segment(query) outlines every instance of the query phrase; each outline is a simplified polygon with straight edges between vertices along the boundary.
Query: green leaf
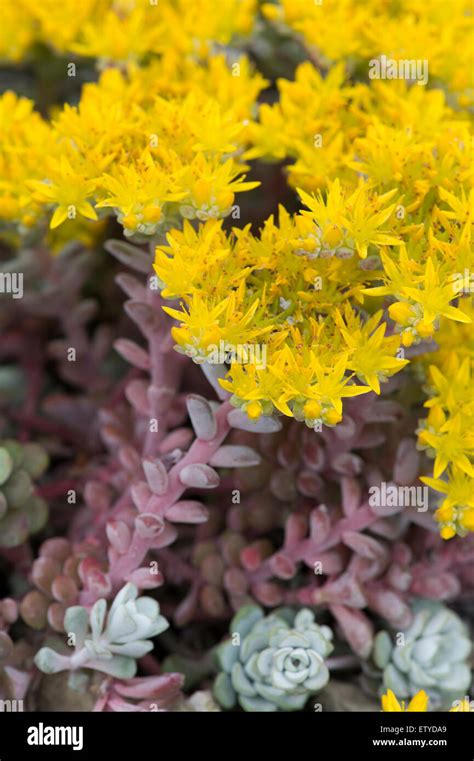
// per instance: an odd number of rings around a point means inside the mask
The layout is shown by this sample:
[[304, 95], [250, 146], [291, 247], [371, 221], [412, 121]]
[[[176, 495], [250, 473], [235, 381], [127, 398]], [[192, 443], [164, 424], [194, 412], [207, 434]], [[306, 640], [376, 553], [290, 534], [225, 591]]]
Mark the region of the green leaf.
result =
[[34, 479], [40, 476], [46, 469], [49, 463], [49, 458], [47, 452], [40, 445], [33, 443], [28, 443], [23, 446], [23, 461], [22, 466], [28, 473], [31, 478]]
[[3, 488], [3, 492], [5, 495], [10, 506], [14, 508], [22, 507], [32, 494], [33, 490], [31, 479], [25, 470], [16, 470], [10, 477], [8, 481]]
[[107, 611], [107, 604], [105, 599], [98, 599], [90, 611], [90, 623], [93, 639], [99, 639], [102, 633]]
[[17, 547], [28, 539], [28, 523], [26, 515], [22, 511], [14, 510], [7, 513], [0, 521], [0, 546], [7, 548]]
[[48, 506], [45, 500], [37, 496], [33, 495], [26, 503], [22, 509], [27, 516], [29, 532], [30, 534], [34, 534], [43, 528], [46, 524], [49, 512]]
[[374, 644], [372, 653], [372, 657], [376, 666], [380, 669], [384, 669], [388, 665], [393, 646], [389, 634], [385, 631], [379, 631], [374, 639]]
[[268, 647], [268, 633], [265, 631], [255, 631], [246, 636], [241, 646], [241, 660], [245, 663], [253, 653], [260, 651]]
[[89, 615], [86, 609], [81, 606], [71, 606], [66, 611], [64, 618], [64, 629], [67, 634], [72, 633], [76, 636], [76, 647], [82, 647], [84, 641], [89, 627]]
[[240, 634], [241, 642], [245, 636], [246, 637], [256, 623], [263, 618], [263, 612], [261, 608], [257, 606], [249, 605], [241, 608], [231, 621], [230, 628], [230, 634], [238, 633]]
[[263, 699], [264, 698], [256, 697], [239, 696], [239, 703], [244, 710], [248, 712], [276, 712], [278, 709], [275, 703], [270, 702]]
[[396, 668], [390, 663], [384, 670], [383, 678], [384, 686], [392, 690], [398, 699], [408, 697], [410, 693], [408, 682]]
[[236, 694], [233, 688], [228, 674], [224, 673], [220, 673], [215, 680], [213, 687], [213, 693], [215, 698], [223, 708], [229, 709], [233, 708], [236, 702]]
[[89, 661], [85, 664], [85, 668], [91, 668], [121, 679], [127, 679], [132, 678], [135, 676], [137, 669], [136, 659], [125, 656], [115, 655], [110, 659], [103, 659], [97, 658]]
[[237, 661], [239, 656], [239, 648], [237, 645], [233, 645], [231, 639], [219, 645], [217, 652], [218, 659], [221, 666], [224, 671], [230, 673], [233, 666]]
[[7, 439], [7, 440], [2, 441], [1, 447], [7, 450], [13, 462], [13, 466], [15, 469], [21, 467], [23, 460], [23, 446], [13, 439]]
[[283, 711], [290, 711], [301, 710], [305, 705], [309, 697], [309, 693], [305, 693], [301, 695], [285, 695], [277, 699], [277, 704], [279, 709]]
[[4, 447], [0, 447], [0, 485], [4, 484], [10, 476], [12, 472], [13, 468], [13, 461], [8, 451]]
[[242, 665], [236, 662], [232, 668], [231, 677], [232, 685], [237, 693], [240, 695], [244, 695], [249, 697], [253, 697], [257, 694], [253, 685], [244, 672]]
[[51, 648], [47, 647], [44, 647], [39, 650], [34, 659], [35, 665], [43, 672], [47, 674], [54, 674], [67, 669], [67, 658], [59, 654]]

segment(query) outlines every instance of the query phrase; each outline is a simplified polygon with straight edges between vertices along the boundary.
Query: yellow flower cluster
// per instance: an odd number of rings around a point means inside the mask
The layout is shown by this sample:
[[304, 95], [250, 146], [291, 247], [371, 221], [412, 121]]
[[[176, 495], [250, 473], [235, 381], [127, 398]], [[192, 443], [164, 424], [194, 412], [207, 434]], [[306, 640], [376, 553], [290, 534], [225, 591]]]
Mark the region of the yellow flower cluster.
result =
[[[293, 217], [280, 207], [278, 226], [270, 216], [258, 237], [251, 234], [249, 226], [226, 237], [219, 221], [209, 221], [197, 231], [186, 223], [183, 232], [173, 231], [168, 234], [168, 245], [157, 248], [155, 268], [166, 298], [182, 298], [183, 310], [165, 309], [181, 323], [173, 332], [176, 343], [197, 362], [213, 362], [217, 346], [228, 347], [235, 354], [228, 375], [221, 383], [233, 396], [233, 402], [244, 409], [252, 419], [276, 411], [303, 421], [317, 431], [322, 424], [335, 425], [342, 419], [342, 399], [371, 391], [380, 392], [380, 383], [404, 367], [408, 362], [400, 357], [400, 335], [387, 336], [381, 310], [369, 318], [360, 316], [354, 305], [364, 301], [363, 290], [375, 275], [364, 256], [373, 241], [387, 243], [393, 239], [381, 227], [394, 210], [391, 206], [381, 206], [387, 199], [372, 200], [364, 184], [343, 205], [339, 185], [335, 183], [326, 200], [302, 197], [310, 208]], [[343, 208], [348, 235], [343, 239], [325, 223], [324, 210], [335, 211], [337, 205]]]
[[[246, 156], [278, 160], [286, 157], [295, 160], [288, 168], [289, 183], [306, 191], [323, 190], [337, 178], [346, 192], [358, 188], [362, 176], [377, 197], [391, 193], [396, 203], [394, 229], [403, 245], [397, 258], [383, 258], [385, 285], [372, 291], [373, 295], [390, 295], [396, 299], [390, 313], [402, 334], [405, 347], [429, 337], [434, 333], [441, 315], [463, 320], [450, 304], [464, 288], [459, 276], [472, 262], [471, 241], [474, 212], [472, 141], [467, 116], [447, 107], [443, 91], [408, 85], [403, 81], [377, 81], [370, 84], [346, 84], [343, 64], [333, 67], [325, 79], [309, 62], [298, 67], [295, 82], [279, 81], [280, 99], [274, 106], [262, 105], [259, 120], [252, 128], [253, 146]], [[347, 234], [337, 217], [338, 208], [328, 220], [342, 237]], [[373, 239], [379, 245], [384, 241]]]
[[[348, 370], [378, 393], [379, 383], [405, 365], [399, 343], [406, 347], [433, 336], [441, 318], [469, 323], [469, 312], [452, 304], [464, 293], [464, 280], [456, 275], [471, 264], [472, 193], [467, 191], [471, 170], [468, 123], [446, 106], [443, 93], [388, 83], [345, 85], [342, 66], [334, 68], [324, 80], [309, 63], [302, 65], [294, 82], [280, 82], [281, 100], [276, 106], [261, 108], [261, 123], [251, 126], [255, 145], [246, 155], [278, 157], [304, 155], [303, 145], [310, 146], [311, 155], [335, 160], [332, 170], [313, 168], [310, 159], [303, 173], [301, 160], [295, 175], [305, 189], [298, 191], [307, 209], [292, 219], [281, 211], [279, 229], [270, 218], [258, 241], [246, 231], [236, 233], [236, 242], [226, 243], [214, 229], [191, 244], [179, 237], [170, 237], [170, 247], [159, 250], [155, 269], [166, 286], [165, 295], [186, 299], [187, 314], [173, 312], [184, 324], [175, 334], [182, 349], [204, 362], [217, 341], [244, 344], [258, 336], [255, 329], [264, 328], [269, 366], [259, 369], [234, 363], [224, 385], [253, 417], [276, 410], [305, 420], [310, 427], [322, 421], [330, 425], [340, 420], [342, 391], [338, 383]], [[363, 326], [352, 304], [364, 305], [368, 295], [392, 297], [388, 312], [400, 337], [391, 336], [388, 357], [381, 353], [378, 345], [385, 323], [371, 336], [372, 318]], [[332, 346], [324, 372], [329, 375], [336, 365], [340, 374], [332, 378], [333, 392], [324, 394], [314, 361], [316, 352], [321, 366], [321, 346]], [[229, 327], [228, 292], [242, 285], [243, 300]], [[373, 136], [366, 137], [375, 126], [382, 142], [373, 160], [365, 159], [358, 142], [375, 151]], [[195, 271], [183, 287], [182, 273], [189, 270], [189, 258]], [[206, 276], [194, 258], [197, 247], [199, 263], [207, 256]], [[308, 139], [312, 133], [323, 138], [322, 147]], [[307, 193], [313, 186], [326, 185], [325, 192]], [[318, 130], [336, 130], [335, 138], [328, 137]], [[397, 136], [392, 142], [387, 134], [391, 129]], [[379, 279], [385, 284], [372, 286]]]
[[19, 61], [29, 54], [35, 44], [50, 46], [57, 53], [96, 58], [102, 64], [112, 61], [120, 63], [141, 62], [153, 55], [172, 49], [177, 56], [205, 55], [212, 45], [226, 44], [236, 35], [248, 34], [253, 26], [257, 0], [219, 0], [218, 10], [214, 0], [104, 0], [42, 0], [2, 0], [2, 23], [0, 27], [0, 58]]
[[[214, 242], [222, 234], [215, 229], [191, 244], [178, 237], [170, 237], [170, 247], [158, 250], [155, 270], [166, 285], [175, 284], [164, 293], [185, 300], [185, 312], [171, 312], [182, 324], [174, 333], [179, 346], [198, 361], [206, 361], [217, 341], [233, 346], [261, 340], [267, 348], [267, 366], [233, 362], [223, 386], [233, 394], [233, 401], [254, 417], [277, 410], [303, 420], [311, 427], [339, 422], [343, 396], [363, 392], [365, 386], [353, 386], [356, 380], [379, 394], [381, 382], [405, 365], [402, 348], [433, 338], [441, 325], [440, 358], [448, 332], [468, 330], [473, 317], [470, 301], [473, 262], [471, 243], [474, 212], [472, 145], [468, 115], [447, 105], [445, 93], [400, 81], [347, 82], [344, 63], [332, 67], [324, 78], [309, 61], [298, 68], [294, 81], [279, 80], [280, 99], [274, 106], [261, 105], [259, 122], [251, 124], [252, 146], [245, 158], [291, 159], [287, 174], [307, 209], [291, 219], [281, 210], [279, 229], [270, 218], [258, 240], [247, 231], [234, 232], [235, 240]], [[444, 538], [472, 530], [472, 463], [472, 405], [468, 405], [470, 391], [465, 362], [462, 366], [464, 404], [450, 409], [433, 402], [427, 426], [420, 433], [420, 445], [435, 457], [435, 479], [429, 483], [450, 493], [450, 502], [437, 512]], [[386, 336], [381, 314], [361, 317], [360, 308], [370, 309], [370, 297], [388, 297], [388, 314], [395, 326], [395, 335]], [[180, 286], [180, 273], [188, 269], [193, 250], [200, 244], [209, 258], [207, 272], [186, 278], [187, 288]], [[445, 367], [449, 387], [457, 368], [451, 359]], [[450, 28], [451, 42], [463, 24], [454, 16]], [[309, 14], [319, 13], [320, 9], [304, 4]], [[347, 57], [350, 46], [345, 40], [341, 51]], [[445, 471], [446, 483], [438, 478]]]
[[[472, 18], [466, 0], [433, 0], [427, 13], [426, 0], [346, 0], [315, 2], [292, 0], [261, 4], [264, 17], [286, 34], [299, 34], [311, 59], [298, 67], [293, 81], [279, 79], [277, 103], [256, 105], [266, 81], [243, 59], [221, 49], [254, 27], [258, 0], [220, 0], [218, 12], [214, 0], [86, 0], [78, 5], [74, 0], [4, 0], [0, 56], [18, 62], [48, 44], [54, 53], [94, 58], [103, 70], [98, 82], [84, 85], [78, 105], [63, 105], [48, 121], [34, 111], [32, 102], [8, 91], [0, 100], [0, 216], [8, 233], [22, 235], [48, 221], [55, 231], [82, 219], [86, 230], [92, 222], [114, 213], [126, 236], [157, 243], [155, 269], [165, 297], [181, 302], [166, 309], [179, 322], [173, 331], [178, 348], [198, 362], [226, 364], [221, 384], [252, 420], [275, 412], [296, 418], [315, 430], [341, 422], [343, 398], [381, 390], [381, 384], [408, 364], [404, 350], [416, 345], [419, 355], [433, 338], [439, 350], [419, 356], [415, 364], [426, 385], [428, 415], [419, 428], [419, 444], [434, 460], [434, 474], [426, 483], [446, 495], [436, 514], [445, 538], [473, 530], [473, 403], [469, 385], [474, 352], [468, 340], [474, 318], [472, 232], [474, 217], [472, 142], [468, 105], [472, 99], [470, 72]], [[236, 194], [258, 185], [244, 180], [248, 160], [285, 162], [289, 184], [298, 192], [302, 211], [292, 216], [282, 206], [257, 235], [248, 227], [224, 233], [222, 219], [237, 211]], [[372, 72], [386, 58], [395, 64], [426, 63], [426, 72], [405, 66], [403, 77]]]
[[36, 223], [43, 217], [51, 217], [51, 228], [80, 216], [92, 220], [114, 211], [126, 235], [151, 236], [184, 218], [203, 220], [226, 216], [231, 212], [236, 193], [253, 188], [257, 183], [244, 182], [242, 156], [246, 143], [253, 105], [265, 81], [251, 71], [247, 59], [242, 58], [229, 65], [221, 54], [198, 64], [190, 59], [178, 60], [173, 53], [142, 68], [131, 67], [127, 74], [114, 67], [105, 70], [97, 83], [85, 84], [78, 107], [66, 104], [48, 123], [34, 111], [30, 101], [8, 92], [0, 99], [0, 136], [1, 146], [0, 217], [11, 224], [20, 226], [20, 231]]
[[430, 0], [429, 4], [424, 0], [322, 0], [281, 0], [275, 3], [263, 3], [263, 13], [275, 24], [288, 27], [298, 33], [317, 61], [326, 66], [345, 58], [353, 70], [367, 77], [367, 63], [383, 54], [397, 60], [423, 60], [429, 56], [429, 78], [437, 84], [443, 84], [459, 96], [461, 105], [472, 103], [473, 93], [472, 46], [473, 24], [472, 5], [470, 0]]
[[412, 697], [407, 706], [406, 706], [405, 701], [399, 701], [392, 690], [388, 689], [386, 693], [381, 696], [382, 712], [428, 712], [429, 697], [424, 690], [421, 690]]
[[6, 92], [0, 99], [0, 217], [2, 221], [13, 220], [24, 226], [32, 226], [38, 217], [31, 205], [31, 192], [25, 183], [31, 178], [37, 176], [38, 166], [54, 150], [54, 140], [49, 126], [33, 108], [33, 102], [25, 98], [19, 98], [12, 92]]
[[[414, 695], [406, 706], [405, 701], [399, 701], [392, 690], [388, 689], [386, 693], [381, 696], [381, 700], [382, 712], [428, 712], [429, 708], [429, 697], [425, 691], [421, 690]], [[471, 702], [468, 696], [455, 700], [453, 706], [449, 712], [472, 712]]]
[[[429, 398], [425, 404], [429, 411], [426, 419], [421, 422], [419, 433], [419, 446], [434, 458], [434, 478], [425, 477], [421, 480], [444, 496], [435, 514], [438, 521], [443, 538], [448, 539], [457, 534], [463, 536], [474, 529], [474, 393], [473, 389], [474, 375], [474, 334], [470, 325], [446, 321], [441, 322], [441, 328], [437, 337], [440, 347], [439, 351], [420, 358], [428, 371], [426, 388]], [[474, 307], [466, 299], [462, 304], [466, 315], [474, 319]]]

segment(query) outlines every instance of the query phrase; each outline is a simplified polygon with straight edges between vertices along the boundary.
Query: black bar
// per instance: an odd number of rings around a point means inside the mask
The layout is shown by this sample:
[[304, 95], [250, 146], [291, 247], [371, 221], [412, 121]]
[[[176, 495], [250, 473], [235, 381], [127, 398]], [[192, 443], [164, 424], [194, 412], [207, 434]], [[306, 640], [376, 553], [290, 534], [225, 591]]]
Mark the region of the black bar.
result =
[[[0, 713], [0, 761], [22, 761], [26, 759], [103, 759], [109, 761], [156, 759], [176, 753], [181, 759], [187, 750], [196, 757], [224, 758], [239, 751], [256, 754], [262, 749], [267, 759], [270, 751], [290, 754], [288, 761], [293, 761], [303, 756], [311, 761], [346, 753], [345, 758], [404, 759], [449, 759], [453, 761], [474, 761], [474, 713], [468, 713], [290, 713], [186, 713], [161, 712], [139, 713], [59, 713]], [[60, 743], [69, 741], [72, 745], [58, 744], [53, 746], [45, 743], [51, 739]], [[43, 741], [42, 745], [29, 744], [27, 739]]]

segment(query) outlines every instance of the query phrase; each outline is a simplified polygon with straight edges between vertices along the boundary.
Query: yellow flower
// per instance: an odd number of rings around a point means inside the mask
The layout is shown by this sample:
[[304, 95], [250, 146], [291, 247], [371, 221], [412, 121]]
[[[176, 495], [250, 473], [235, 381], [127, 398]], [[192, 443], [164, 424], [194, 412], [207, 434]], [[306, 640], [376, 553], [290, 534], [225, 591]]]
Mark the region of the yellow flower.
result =
[[453, 220], [459, 224], [463, 230], [460, 240], [462, 242], [470, 243], [472, 236], [472, 229], [474, 218], [474, 191], [472, 187], [467, 195], [463, 187], [460, 188], [460, 198], [440, 186], [439, 191], [440, 198], [448, 204], [451, 210], [447, 211], [444, 210], [440, 212], [441, 218], [445, 220]]
[[302, 213], [312, 217], [321, 234], [323, 247], [330, 250], [346, 249], [353, 252], [355, 249], [362, 260], [367, 257], [369, 245], [400, 245], [401, 241], [396, 237], [379, 229], [394, 212], [396, 205], [384, 206], [395, 195], [396, 189], [381, 196], [371, 196], [365, 183], [361, 183], [355, 191], [349, 195], [344, 192], [337, 178], [329, 187], [325, 201], [320, 193], [316, 196], [310, 196], [302, 190], [298, 190], [303, 202], [311, 211]]
[[252, 30], [257, 9], [257, 0], [221, 0], [220, 13], [215, 13], [214, 0], [196, 0], [191, 5], [185, 0], [86, 0], [77, 5], [76, 0], [65, 0], [58, 6], [57, 0], [42, 0], [41, 4], [33, 0], [3, 0], [2, 33], [0, 40], [0, 54], [15, 61], [20, 60], [33, 42], [40, 42], [62, 52], [97, 58], [101, 61], [115, 61], [121, 63], [134, 60], [140, 61], [150, 54], [159, 54], [169, 46], [182, 56], [199, 53], [204, 56], [208, 51], [210, 41], [226, 45], [234, 35], [247, 34]]
[[402, 291], [402, 294], [412, 299], [415, 305], [420, 305], [423, 310], [423, 322], [430, 324], [440, 315], [445, 316], [451, 319], [463, 322], [468, 322], [470, 321], [462, 311], [455, 307], [450, 306], [450, 302], [455, 298], [457, 294], [453, 289], [452, 285], [442, 285], [440, 282], [440, 273], [436, 271], [433, 259], [429, 256], [426, 264], [425, 273], [422, 282], [423, 288], [414, 288], [405, 286]]
[[451, 90], [469, 102], [469, 89], [472, 85], [469, 49], [472, 32], [472, 19], [469, 0], [462, 0], [449, 4], [441, 2], [434, 3], [430, 13], [426, 15], [426, 6], [422, 0], [401, 0], [397, 3], [381, 3], [377, 0], [367, 0], [362, 4], [354, 0], [340, 0], [331, 4], [310, 3], [305, 0], [280, 0], [279, 7], [265, 3], [262, 9], [267, 18], [278, 24], [285, 24], [302, 38], [306, 46], [327, 61], [338, 61], [346, 58], [360, 67], [389, 50], [393, 59], [424, 60], [426, 49], [430, 51], [430, 78], [443, 80]]
[[90, 201], [96, 185], [95, 180], [87, 180], [77, 175], [67, 158], [63, 154], [52, 171], [53, 180], [42, 182], [32, 180], [28, 183], [35, 191], [36, 200], [41, 200], [56, 206], [50, 223], [51, 230], [55, 228], [67, 219], [75, 219], [78, 213], [87, 219], [98, 220], [97, 214]]
[[242, 301], [242, 288], [212, 306], [201, 295], [195, 294], [190, 298], [187, 310], [180, 311], [166, 306], [163, 310], [180, 322], [180, 328], [173, 328], [173, 334], [185, 353], [193, 357], [194, 361], [206, 361], [209, 352], [215, 352], [220, 341], [235, 347], [239, 345], [249, 344], [254, 340], [268, 332], [271, 327], [252, 327], [252, 321], [259, 308], [258, 298], [247, 308]]
[[31, 100], [19, 97], [10, 91], [6, 91], [0, 98], [0, 142], [2, 147], [0, 153], [0, 218], [9, 223], [16, 223], [21, 227], [33, 227], [41, 215], [41, 201], [32, 197], [29, 181], [33, 179], [41, 180], [46, 175], [48, 162], [57, 155], [57, 142], [49, 125], [33, 108], [34, 104]]
[[350, 309], [346, 308], [344, 320], [338, 311], [336, 317], [341, 333], [351, 352], [348, 362], [348, 368], [356, 373], [357, 377], [366, 382], [374, 392], [380, 395], [380, 381], [384, 381], [407, 365], [409, 361], [397, 356], [400, 345], [400, 340], [398, 336], [385, 337], [386, 323], [379, 324], [382, 318], [382, 311], [377, 312], [364, 324]]
[[[163, 285], [162, 295], [166, 298], [173, 298], [187, 294], [199, 289], [205, 282], [207, 287], [216, 287], [222, 274], [220, 268], [229, 255], [230, 244], [222, 230], [222, 221], [210, 220], [201, 225], [196, 231], [189, 222], [185, 220], [182, 231], [178, 230], [173, 230], [167, 234], [168, 246], [159, 246], [156, 250], [154, 268]], [[235, 284], [237, 285], [245, 270], [238, 268], [235, 273]], [[201, 256], [195, 255], [198, 249]]]
[[381, 699], [382, 707], [382, 712], [428, 712], [428, 706], [429, 698], [424, 690], [421, 690], [412, 697], [406, 708], [405, 705], [405, 701], [398, 701], [392, 690], [388, 689]]
[[154, 235], [164, 220], [163, 207], [167, 204], [177, 201], [184, 197], [185, 193], [176, 191], [177, 183], [172, 174], [166, 174], [159, 165], [147, 150], [136, 164], [118, 167], [114, 175], [104, 174], [101, 180], [101, 186], [107, 193], [106, 197], [97, 204], [97, 208], [107, 208], [111, 207], [115, 210], [119, 222], [124, 226], [126, 235], [137, 233], [145, 235]]
[[[56, 251], [71, 230], [90, 245], [92, 221], [114, 214], [127, 237], [158, 242], [154, 270], [163, 297], [178, 301], [166, 310], [178, 322], [172, 331], [178, 349], [199, 362], [213, 362], [217, 346], [228, 371], [221, 385], [232, 394], [232, 402], [253, 419], [273, 413], [293, 417], [311, 428], [337, 425], [342, 420], [344, 399], [371, 391], [380, 394], [382, 383], [407, 365], [403, 348], [415, 346], [412, 375], [422, 383], [429, 415], [419, 423], [418, 444], [434, 461], [432, 485], [445, 495], [435, 514], [444, 539], [474, 530], [470, 492], [474, 471], [474, 403], [470, 395], [474, 348], [472, 336], [472, 227], [474, 216], [472, 145], [467, 107], [472, 100], [469, 60], [473, 18], [467, 0], [436, 2], [427, 15], [425, 0], [392, 2], [345, 0], [321, 5], [303, 0], [280, 0], [278, 5], [249, 0], [221, 0], [216, 14], [214, 0], [82, 0], [65, 0], [58, 9], [56, 0], [4, 0], [0, 55], [17, 62], [48, 45], [51, 55], [94, 57], [100, 72], [99, 80], [83, 85], [78, 104], [55, 107], [50, 119], [43, 119], [29, 100], [7, 93], [0, 97], [0, 219], [9, 244], [37, 232], [35, 226], [50, 217], [48, 240]], [[311, 54], [290, 80], [279, 78], [277, 102], [257, 104], [266, 82], [245, 56], [228, 56], [252, 30], [261, 8], [266, 25], [275, 24], [280, 34], [296, 34]], [[283, 162], [290, 186], [300, 189], [301, 210], [292, 215], [280, 206], [278, 220], [270, 215], [257, 235], [249, 225], [228, 232], [223, 218], [240, 219], [239, 193], [253, 190], [259, 183], [247, 179], [249, 159]], [[430, 49], [430, 88], [403, 79], [384, 81], [372, 78], [374, 59], [388, 50], [397, 64], [407, 58], [421, 59]]]
[[389, 308], [389, 315], [402, 327], [402, 337], [410, 335], [408, 342], [403, 341], [404, 345], [409, 345], [413, 342], [432, 337], [438, 328], [441, 317], [470, 324], [472, 318], [458, 307], [452, 306], [451, 302], [457, 298], [461, 286], [446, 281], [446, 266], [438, 263], [433, 256], [427, 255], [424, 269], [415, 261], [408, 257], [406, 249], [402, 246], [399, 266], [386, 255], [382, 254], [386, 285], [364, 289], [364, 293], [374, 296], [394, 295], [398, 300]]
[[435, 517], [439, 524], [442, 537], [448, 539], [456, 535], [464, 536], [469, 532], [474, 530], [474, 499], [473, 478], [455, 466], [449, 469], [446, 480], [428, 477], [420, 478], [426, 485], [445, 496], [435, 513]]
[[238, 177], [239, 170], [231, 160], [221, 163], [215, 159], [208, 160], [199, 152], [193, 162], [183, 171], [182, 178], [189, 189], [189, 195], [181, 204], [179, 209], [182, 216], [189, 219], [196, 219], [203, 221], [227, 216], [231, 213], [234, 200], [234, 194], [251, 190], [259, 186], [260, 182], [245, 182], [242, 176]]
[[403, 326], [408, 325], [415, 320], [416, 313], [413, 307], [407, 302], [396, 302], [388, 307], [388, 311], [389, 315], [394, 321]]
[[437, 406], [453, 414], [457, 411], [461, 411], [467, 415], [474, 413], [474, 401], [472, 393], [472, 386], [471, 369], [472, 361], [468, 356], [460, 363], [459, 358], [453, 351], [446, 365], [446, 369], [444, 373], [434, 364], [429, 366], [430, 384], [430, 399], [425, 402], [425, 407], [430, 408]]
[[457, 414], [447, 420], [443, 419], [442, 424], [435, 427], [430, 426], [420, 431], [419, 440], [422, 445], [430, 447], [435, 456], [434, 477], [439, 478], [451, 462], [469, 476], [474, 479], [474, 467], [469, 458], [474, 455], [474, 435], [472, 431], [466, 432], [462, 423], [461, 416]]
[[[396, 356], [401, 340], [396, 336], [386, 337], [384, 325], [379, 325], [382, 312], [371, 318], [357, 316], [349, 301], [354, 297], [361, 302], [360, 289], [375, 276], [373, 271], [358, 267], [356, 257], [318, 257], [320, 246], [311, 216], [299, 215], [293, 218], [282, 208], [278, 227], [271, 216], [266, 222], [259, 237], [253, 235], [248, 226], [225, 236], [221, 222], [209, 220], [197, 230], [185, 223], [182, 233], [174, 230], [168, 234], [168, 246], [159, 246], [156, 251], [155, 268], [164, 297], [182, 299], [182, 311], [167, 307], [166, 311], [182, 323], [172, 331], [179, 348], [199, 362], [211, 361], [216, 343], [230, 344], [240, 352], [239, 361], [232, 361], [222, 385], [232, 396], [234, 403], [246, 411], [249, 402], [260, 402], [248, 408], [252, 415], [277, 413], [296, 418], [315, 430], [321, 425], [334, 426], [342, 419], [343, 399], [380, 389], [380, 383], [405, 366], [407, 361]], [[354, 384], [355, 374], [366, 385]], [[251, 353], [237, 348], [250, 345]], [[208, 192], [203, 183], [198, 192]], [[260, 361], [251, 355], [260, 354]]]
[[255, 420], [259, 418], [263, 411], [263, 407], [259, 401], [253, 401], [248, 403], [245, 407], [247, 414], [251, 420]]
[[[78, 105], [55, 109], [54, 120], [48, 124], [34, 111], [32, 102], [7, 93], [0, 99], [1, 180], [0, 185], [0, 217], [16, 224], [19, 230], [34, 223], [43, 214], [53, 212], [51, 224], [54, 228], [66, 220], [81, 216], [97, 220], [96, 210], [103, 209], [102, 214], [115, 213], [127, 236], [153, 236], [162, 231], [181, 224], [183, 217], [202, 220], [225, 217], [232, 212], [236, 194], [257, 188], [258, 182], [244, 182], [242, 155], [248, 143], [253, 104], [266, 80], [254, 74], [248, 61], [243, 57], [236, 62], [238, 77], [223, 55], [195, 60], [187, 55], [182, 59], [168, 52], [145, 67], [107, 68], [98, 82], [85, 84]], [[165, 0], [159, 10], [141, 0], [135, 12], [124, 6], [119, 14], [115, 5], [105, 14], [121, 33], [127, 30], [127, 21], [143, 19], [148, 13], [155, 21], [177, 11]], [[235, 7], [236, 0], [225, 0], [236, 13], [240, 10]], [[208, 0], [199, 0], [202, 9]], [[145, 38], [138, 43], [146, 45]]]

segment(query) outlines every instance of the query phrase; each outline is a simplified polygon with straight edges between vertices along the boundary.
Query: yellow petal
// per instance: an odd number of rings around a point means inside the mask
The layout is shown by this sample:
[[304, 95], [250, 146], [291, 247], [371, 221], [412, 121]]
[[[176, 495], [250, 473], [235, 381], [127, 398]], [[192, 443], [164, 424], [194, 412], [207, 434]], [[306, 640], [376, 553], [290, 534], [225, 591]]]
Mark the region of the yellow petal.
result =
[[428, 708], [428, 704], [429, 698], [425, 691], [421, 689], [411, 700], [408, 706], [407, 711], [412, 712], [426, 712]]
[[98, 217], [96, 212], [92, 205], [88, 202], [84, 202], [78, 205], [77, 210], [85, 217], [93, 221], [97, 221]]
[[385, 712], [401, 712], [402, 708], [395, 695], [392, 690], [388, 689], [386, 694], [382, 696], [381, 700], [382, 704], [382, 710]]
[[58, 206], [55, 210], [52, 217], [50, 224], [50, 229], [53, 229], [57, 227], [65, 221], [68, 215], [67, 207], [63, 206]]

